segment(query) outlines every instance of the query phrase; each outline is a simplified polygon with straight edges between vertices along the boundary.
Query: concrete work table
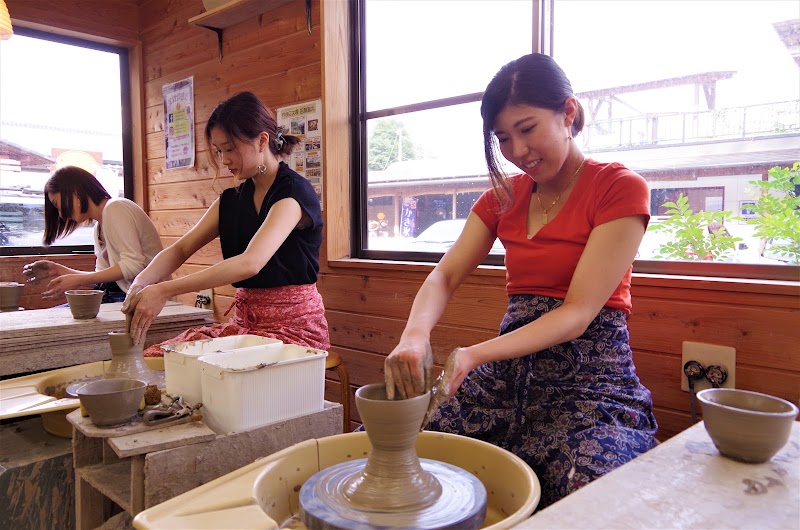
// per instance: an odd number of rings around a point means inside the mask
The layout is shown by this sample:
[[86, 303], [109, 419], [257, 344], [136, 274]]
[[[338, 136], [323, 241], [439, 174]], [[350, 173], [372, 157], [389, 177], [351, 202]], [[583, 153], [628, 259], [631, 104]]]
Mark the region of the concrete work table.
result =
[[708, 435], [702, 421], [643, 455], [591, 483], [558, 502], [537, 513], [517, 527], [527, 529], [611, 529], [678, 528], [695, 530], [705, 528], [748, 529], [800, 529], [800, 422], [795, 421], [789, 443], [768, 462], [761, 464], [741, 463], [721, 456]]
[[[0, 313], [0, 377], [93, 362], [112, 358], [107, 333], [125, 330], [125, 315], [120, 311], [122, 303], [102, 304], [96, 319], [74, 320], [68, 307]], [[168, 302], [154, 322], [147, 334], [145, 346], [171, 339], [186, 329], [211, 324], [213, 311], [188, 306], [174, 302]]]

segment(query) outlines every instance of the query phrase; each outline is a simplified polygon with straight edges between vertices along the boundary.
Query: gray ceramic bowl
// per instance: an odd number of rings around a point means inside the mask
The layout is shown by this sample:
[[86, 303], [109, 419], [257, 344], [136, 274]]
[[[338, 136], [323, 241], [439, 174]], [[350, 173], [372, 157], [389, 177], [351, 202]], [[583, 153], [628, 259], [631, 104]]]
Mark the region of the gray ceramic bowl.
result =
[[0, 311], [6, 312], [19, 310], [19, 306], [22, 294], [24, 289], [24, 285], [16, 282], [0, 282]]
[[73, 318], [78, 319], [88, 319], [95, 318], [99, 311], [104, 291], [100, 290], [67, 290], [65, 293]]
[[738, 389], [712, 388], [700, 391], [697, 396], [701, 404], [704, 423], [707, 431], [715, 445], [722, 455], [744, 462], [757, 463], [766, 462], [787, 443], [793, 423], [798, 413], [798, 407], [790, 402], [770, 395]]
[[77, 389], [78, 398], [88, 413], [91, 420], [97, 427], [108, 427], [125, 423], [135, 417], [146, 389], [146, 382], [136, 379], [113, 378], [99, 380], [88, 383]]

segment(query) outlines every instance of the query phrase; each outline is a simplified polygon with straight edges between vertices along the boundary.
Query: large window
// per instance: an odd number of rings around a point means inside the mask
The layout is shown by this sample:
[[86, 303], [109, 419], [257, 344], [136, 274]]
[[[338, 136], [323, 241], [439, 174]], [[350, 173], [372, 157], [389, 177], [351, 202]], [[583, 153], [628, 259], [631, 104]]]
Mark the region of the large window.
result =
[[[481, 93], [495, 72], [506, 62], [531, 51], [550, 53], [565, 70], [586, 112], [586, 127], [577, 139], [586, 156], [602, 161], [619, 161], [643, 175], [650, 185], [652, 222], [638, 255], [636, 270], [797, 279], [800, 247], [800, 204], [796, 199], [800, 176], [791, 166], [800, 159], [800, 25], [796, 2], [760, 0], [738, 2], [658, 0], [644, 2], [580, 0], [452, 1], [362, 0], [356, 3], [358, 34], [353, 73], [358, 110], [357, 153], [360, 222], [355, 236], [357, 256], [435, 261], [452, 243], [477, 196], [489, 186], [484, 158], [479, 108]], [[494, 246], [495, 263], [502, 262], [502, 245]], [[687, 231], [703, 236], [698, 240], [686, 237]], [[437, 235], [419, 240], [424, 232]]]
[[131, 148], [127, 50], [15, 27], [15, 33], [11, 39], [0, 42], [0, 255], [81, 252], [92, 251], [93, 227], [85, 225], [47, 249], [41, 246], [44, 224], [44, 184], [54, 170], [65, 165], [78, 165], [95, 175], [112, 197], [132, 195], [132, 174], [129, 161]]

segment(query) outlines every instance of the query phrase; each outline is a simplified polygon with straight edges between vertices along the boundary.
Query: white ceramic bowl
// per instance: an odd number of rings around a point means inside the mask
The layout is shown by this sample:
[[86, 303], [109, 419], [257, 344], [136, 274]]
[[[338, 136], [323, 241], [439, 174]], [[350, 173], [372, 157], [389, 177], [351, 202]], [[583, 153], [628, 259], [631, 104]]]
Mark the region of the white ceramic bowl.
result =
[[701, 404], [704, 423], [707, 431], [713, 442], [722, 455], [744, 462], [757, 463], [766, 462], [788, 442], [793, 422], [798, 414], [798, 408], [795, 404], [774, 396], [745, 390], [721, 388], [713, 388], [700, 391], [696, 396]]

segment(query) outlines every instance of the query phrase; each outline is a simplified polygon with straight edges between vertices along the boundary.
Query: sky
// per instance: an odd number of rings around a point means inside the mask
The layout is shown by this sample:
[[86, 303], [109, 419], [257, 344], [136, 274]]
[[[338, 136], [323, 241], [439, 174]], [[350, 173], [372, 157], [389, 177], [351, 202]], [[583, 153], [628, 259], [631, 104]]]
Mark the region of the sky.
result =
[[[736, 70], [734, 78], [717, 84], [717, 107], [726, 107], [800, 99], [800, 72], [770, 23], [800, 17], [800, 0], [621, 0], [600, 2], [595, 0], [555, 0], [554, 55], [568, 75], [576, 92], [717, 70]], [[367, 5], [367, 20], [380, 24], [381, 31], [367, 34], [368, 110], [482, 91], [499, 66], [531, 50], [531, 2], [526, 0], [370, 0]], [[52, 43], [16, 35], [0, 44], [0, 135], [49, 155], [51, 137], [58, 135], [58, 143], [84, 143], [90, 141], [75, 130], [106, 132], [106, 138], [95, 138], [106, 159], [121, 160], [121, 143], [108, 135], [120, 129], [118, 60], [115, 54]], [[480, 119], [473, 104], [467, 114], [445, 110], [403, 117], [411, 136], [431, 153], [464, 152], [463, 146], [470, 145], [464, 157], [482, 156]], [[668, 93], [627, 96], [650, 111], [685, 110], [691, 99], [691, 87], [680, 87]], [[23, 122], [62, 130], [44, 135], [41, 129], [25, 131], [9, 126], [8, 122]]]
[[[556, 0], [554, 22], [554, 56], [571, 80], [574, 92], [598, 89], [714, 71], [735, 71], [733, 78], [717, 83], [716, 108], [735, 107], [800, 99], [800, 71], [771, 23], [800, 17], [800, 0], [663, 0], [634, 1]], [[506, 62], [531, 51], [531, 2], [519, 0], [430, 0], [373, 0], [367, 3], [367, 20], [380, 24], [381, 31], [366, 34], [368, 111], [483, 90], [496, 71]], [[440, 110], [399, 116], [412, 138], [438, 157], [482, 158], [481, 124], [477, 105], [471, 105], [466, 115]], [[685, 112], [693, 109], [693, 86], [624, 96], [643, 112]]]
[[[120, 132], [121, 128], [121, 103], [120, 99], [119, 58], [113, 53], [60, 44], [15, 34], [8, 40], [0, 41], [0, 137], [33, 149], [49, 156], [51, 143], [53, 147], [92, 149], [104, 151], [104, 158], [111, 160], [122, 160]], [[24, 130], [7, 124], [12, 122], [32, 124], [40, 128]], [[78, 131], [102, 132], [99, 138], [82, 134]], [[87, 146], [87, 142], [92, 142], [94, 146]]]

